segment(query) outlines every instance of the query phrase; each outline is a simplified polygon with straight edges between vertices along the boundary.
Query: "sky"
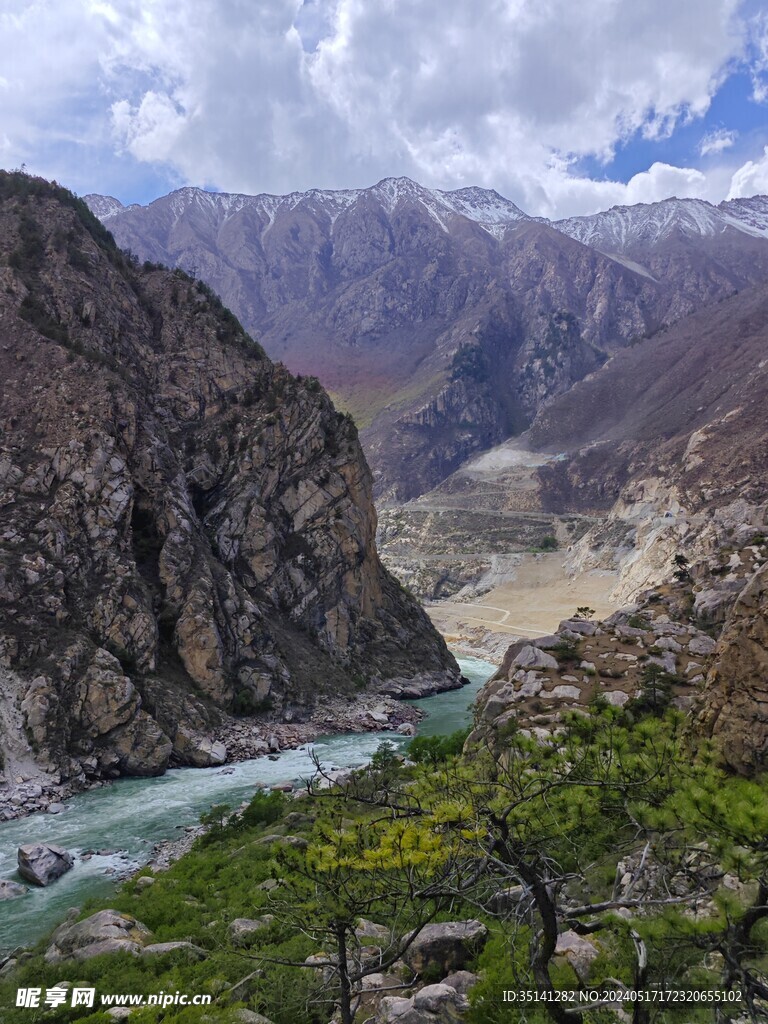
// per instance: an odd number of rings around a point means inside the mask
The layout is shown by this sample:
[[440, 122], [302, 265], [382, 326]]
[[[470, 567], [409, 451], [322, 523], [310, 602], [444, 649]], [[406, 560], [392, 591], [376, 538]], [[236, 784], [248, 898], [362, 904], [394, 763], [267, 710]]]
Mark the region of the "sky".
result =
[[714, 201], [768, 192], [768, 0], [403, 0], [0, 0], [0, 165], [53, 178], [82, 195], [92, 191], [143, 204], [184, 185], [251, 194], [370, 186], [384, 177], [406, 175], [426, 186], [447, 189], [476, 185], [495, 189], [530, 214], [556, 218], [593, 212], [616, 205], [692, 196]]

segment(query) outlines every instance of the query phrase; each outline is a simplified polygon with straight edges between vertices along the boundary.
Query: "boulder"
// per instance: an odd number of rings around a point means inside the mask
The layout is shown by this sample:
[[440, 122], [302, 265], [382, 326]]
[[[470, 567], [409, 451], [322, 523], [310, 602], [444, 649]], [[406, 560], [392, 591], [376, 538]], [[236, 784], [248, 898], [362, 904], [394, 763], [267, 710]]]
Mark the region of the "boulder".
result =
[[266, 914], [254, 919], [236, 918], [230, 924], [228, 930], [229, 940], [235, 945], [246, 944], [255, 933], [268, 927], [273, 923], [274, 919], [273, 915]]
[[571, 685], [557, 685], [549, 691], [543, 691], [540, 695], [542, 698], [553, 699], [579, 700], [581, 696], [581, 688]]
[[566, 632], [575, 633], [584, 636], [594, 636], [598, 629], [597, 624], [589, 620], [583, 619], [574, 619], [562, 620], [558, 627], [558, 632]]
[[131, 916], [112, 909], [105, 909], [79, 922], [71, 923], [67, 921], [56, 929], [51, 937], [51, 943], [45, 954], [45, 960], [50, 963], [66, 960], [85, 960], [105, 953], [124, 952], [139, 955], [151, 936], [149, 928]]
[[395, 996], [390, 996], [380, 999], [378, 1006], [376, 1018], [376, 1024], [401, 1024], [407, 1014], [413, 1011], [413, 1000], [407, 998]]
[[607, 703], [615, 707], [622, 707], [629, 702], [630, 698], [629, 694], [623, 691], [618, 690], [604, 692], [601, 696]]
[[139, 710], [128, 724], [121, 726], [109, 735], [110, 747], [116, 758], [120, 770], [123, 774], [144, 777], [163, 774], [167, 767], [172, 750], [172, 742], [152, 717], [143, 710]]
[[360, 917], [355, 928], [355, 935], [359, 940], [368, 939], [372, 939], [384, 944], [390, 942], [392, 937], [390, 929], [386, 926], [361, 918]]
[[526, 645], [522, 649], [513, 659], [512, 664], [520, 668], [531, 669], [552, 669], [557, 670], [559, 666], [557, 661], [553, 656], [538, 648], [532, 645]]
[[476, 920], [460, 921], [426, 925], [419, 933], [403, 955], [403, 959], [410, 968], [417, 973], [421, 973], [428, 967], [437, 967], [442, 975], [461, 969], [481, 951], [488, 938], [488, 931], [485, 925]]
[[465, 970], [461, 970], [450, 974], [442, 980], [442, 984], [447, 985], [453, 988], [461, 995], [466, 995], [469, 991], [479, 980], [479, 976], [471, 972]]
[[716, 587], [703, 590], [695, 594], [693, 612], [696, 619], [702, 624], [715, 624], [724, 622], [743, 584], [743, 581], [721, 581]]
[[582, 984], [586, 984], [589, 980], [589, 975], [592, 962], [599, 956], [599, 950], [591, 941], [569, 929], [558, 936], [555, 954], [564, 958], [573, 969]]
[[246, 1008], [238, 1008], [232, 1011], [228, 1019], [233, 1024], [273, 1024], [270, 1020], [261, 1014]]
[[443, 982], [423, 987], [412, 998], [394, 997], [385, 997], [380, 999], [375, 1020], [377, 1024], [460, 1024], [469, 1005], [467, 998], [455, 988]]
[[655, 646], [659, 649], [665, 651], [670, 651], [674, 653], [680, 653], [682, 650], [681, 644], [679, 643], [671, 637], [667, 636], [661, 636], [656, 641]]
[[688, 644], [688, 650], [691, 655], [707, 656], [715, 651], [716, 643], [714, 639], [705, 634], [699, 634], [691, 638]]
[[520, 903], [524, 902], [527, 898], [529, 893], [523, 885], [516, 885], [496, 891], [491, 898], [491, 907], [494, 913], [501, 914], [508, 914], [514, 911]]
[[207, 952], [199, 947], [188, 941], [170, 941], [168, 942], [151, 944], [144, 946], [141, 950], [141, 955], [146, 956], [163, 955], [171, 952], [182, 951], [191, 959], [199, 960], [205, 958]]
[[173, 755], [180, 763], [194, 767], [211, 767], [223, 765], [227, 758], [227, 749], [224, 743], [215, 741], [210, 738], [185, 727], [181, 725], [177, 730], [173, 745]]
[[539, 677], [537, 673], [533, 672], [519, 673], [523, 677], [520, 681], [520, 684], [515, 691], [513, 698], [516, 700], [531, 696], [535, 696], [539, 694], [543, 688], [546, 677]]
[[71, 869], [74, 863], [74, 858], [65, 850], [58, 846], [50, 844], [28, 844], [18, 848], [18, 872], [25, 879], [35, 885], [45, 887]]
[[386, 983], [386, 975], [383, 973], [373, 973], [363, 978], [360, 983], [362, 991], [366, 992], [383, 988]]
[[[267, 834], [254, 841], [253, 845], [263, 845], [282, 844], [291, 846], [297, 849], [306, 849], [309, 844], [307, 840], [300, 836], [275, 834]], [[277, 789], [276, 785], [273, 789]]]
[[27, 887], [15, 882], [7, 880], [0, 880], [0, 901], [16, 898], [23, 895], [29, 891]]
[[676, 661], [675, 656], [671, 651], [666, 651], [659, 655], [653, 655], [648, 658], [648, 664], [654, 664], [658, 665], [666, 672], [670, 674], [675, 674], [676, 670]]
[[460, 995], [455, 988], [444, 983], [440, 983], [426, 986], [416, 993], [413, 999], [414, 1010], [423, 1010], [436, 1015], [440, 1019], [453, 1019], [445, 1013], [454, 1009], [460, 1010], [468, 1008], [466, 998]]

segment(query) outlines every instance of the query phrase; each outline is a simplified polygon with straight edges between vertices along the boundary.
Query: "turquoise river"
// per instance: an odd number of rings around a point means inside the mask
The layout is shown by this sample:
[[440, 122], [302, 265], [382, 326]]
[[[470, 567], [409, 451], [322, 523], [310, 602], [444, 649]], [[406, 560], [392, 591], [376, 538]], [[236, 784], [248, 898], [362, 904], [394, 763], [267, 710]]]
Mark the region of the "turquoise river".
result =
[[[65, 916], [69, 907], [78, 906], [88, 897], [107, 897], [117, 883], [115, 877], [146, 863], [156, 842], [178, 837], [185, 826], [196, 823], [210, 805], [224, 803], [235, 806], [252, 796], [256, 789], [299, 780], [313, 774], [310, 751], [314, 751], [324, 766], [331, 768], [356, 767], [366, 763], [384, 739], [402, 748], [408, 739], [390, 732], [340, 734], [316, 739], [311, 745], [282, 753], [276, 761], [263, 757], [219, 768], [171, 770], [161, 777], [148, 779], [124, 779], [71, 798], [60, 815], [37, 814], [0, 825], [0, 878], [19, 880], [16, 870], [17, 846], [37, 841], [61, 845], [76, 856], [75, 868], [47, 888], [33, 888], [22, 897], [0, 903], [0, 951], [33, 944]], [[461, 689], [413, 702], [427, 713], [419, 726], [419, 735], [447, 734], [469, 724], [474, 696], [496, 667], [476, 658], [457, 659], [470, 684]], [[82, 860], [84, 851], [96, 851], [90, 859]]]

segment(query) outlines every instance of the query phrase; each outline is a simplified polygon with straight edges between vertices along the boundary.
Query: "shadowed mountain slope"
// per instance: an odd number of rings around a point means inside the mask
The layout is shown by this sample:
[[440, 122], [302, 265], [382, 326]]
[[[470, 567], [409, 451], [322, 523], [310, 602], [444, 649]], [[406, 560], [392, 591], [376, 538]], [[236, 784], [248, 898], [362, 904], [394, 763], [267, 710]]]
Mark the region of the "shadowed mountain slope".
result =
[[581, 450], [571, 461], [551, 465], [541, 473], [554, 489], [568, 481], [560, 500], [570, 503], [590, 502], [609, 505], [624, 482], [633, 476], [661, 475], [675, 482], [692, 507], [706, 507], [712, 501], [712, 487], [731, 495], [738, 488], [741, 496], [764, 500], [766, 489], [765, 467], [768, 454], [765, 411], [768, 394], [768, 289], [759, 286], [728, 299], [619, 354], [590, 379], [582, 381], [540, 413], [527, 436], [535, 450]]

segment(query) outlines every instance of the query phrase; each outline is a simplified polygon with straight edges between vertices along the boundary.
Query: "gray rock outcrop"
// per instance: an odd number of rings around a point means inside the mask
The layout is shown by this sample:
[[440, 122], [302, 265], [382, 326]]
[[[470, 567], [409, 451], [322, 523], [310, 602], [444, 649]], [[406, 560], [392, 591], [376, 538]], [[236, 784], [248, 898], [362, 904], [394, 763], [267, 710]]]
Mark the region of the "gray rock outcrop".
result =
[[228, 927], [228, 936], [231, 943], [235, 945], [247, 945], [250, 939], [257, 933], [270, 926], [275, 920], [273, 915], [266, 914], [254, 919], [238, 918], [233, 920]]
[[[494, 739], [508, 723], [515, 723], [540, 740], [549, 740], [562, 725], [564, 710], [585, 712], [596, 698], [616, 708], [632, 708], [632, 702], [642, 697], [651, 679], [657, 677], [669, 690], [671, 704], [686, 710], [699, 691], [703, 678], [702, 669], [711, 658], [716, 642], [691, 623], [674, 623], [666, 613], [646, 607], [640, 615], [634, 607], [617, 611], [602, 621], [564, 619], [558, 633], [539, 639], [517, 641], [508, 647], [500, 667], [478, 694], [475, 728], [469, 739], [470, 745], [482, 737]], [[574, 625], [585, 627], [575, 632]]]
[[464, 1013], [469, 1007], [469, 1003], [465, 995], [450, 984], [442, 982], [423, 987], [410, 998], [391, 996], [380, 998], [375, 1019], [377, 1024], [459, 1024], [464, 1018]]
[[422, 929], [403, 955], [403, 959], [408, 966], [418, 974], [428, 967], [439, 972], [443, 975], [463, 969], [482, 949], [488, 938], [488, 930], [479, 920], [428, 924]]
[[698, 735], [714, 739], [729, 766], [740, 773], [749, 774], [765, 770], [768, 765], [768, 562], [752, 576], [736, 601], [714, 653], [712, 667], [707, 675], [704, 688], [694, 713], [693, 728]]
[[182, 953], [186, 958], [197, 960], [204, 959], [207, 955], [205, 950], [188, 941], [171, 941], [162, 943], [152, 943], [142, 946], [140, 952], [143, 957], [165, 955], [169, 953]]
[[149, 929], [142, 923], [131, 916], [111, 909], [105, 909], [79, 922], [65, 922], [53, 932], [50, 944], [45, 954], [45, 960], [51, 964], [66, 960], [84, 960], [107, 953], [126, 952], [139, 955], [152, 937]]

